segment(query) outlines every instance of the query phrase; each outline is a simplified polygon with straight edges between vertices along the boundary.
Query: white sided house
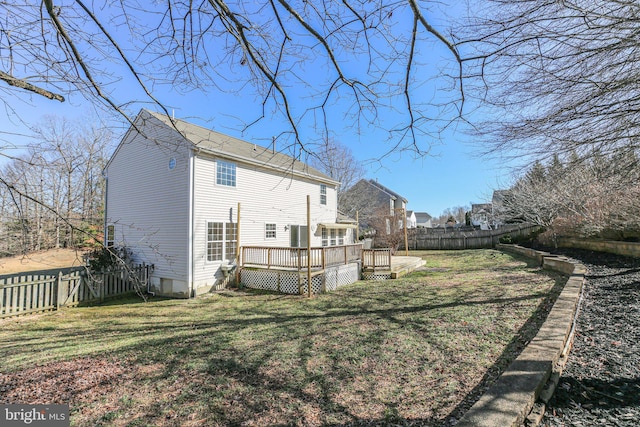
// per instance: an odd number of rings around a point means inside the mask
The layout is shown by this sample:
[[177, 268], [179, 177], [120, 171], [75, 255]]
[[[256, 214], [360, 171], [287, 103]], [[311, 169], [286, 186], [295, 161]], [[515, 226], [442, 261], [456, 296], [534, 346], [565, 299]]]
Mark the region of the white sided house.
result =
[[162, 295], [188, 298], [222, 286], [232, 265], [237, 261], [240, 246], [284, 248], [307, 248], [307, 224], [310, 217], [311, 247], [325, 247], [347, 245], [353, 242], [352, 225], [337, 222], [337, 181], [288, 155], [179, 120], [142, 109], [106, 165], [105, 172], [107, 183], [105, 235], [105, 245], [131, 249], [135, 262], [155, 265], [149, 290]]

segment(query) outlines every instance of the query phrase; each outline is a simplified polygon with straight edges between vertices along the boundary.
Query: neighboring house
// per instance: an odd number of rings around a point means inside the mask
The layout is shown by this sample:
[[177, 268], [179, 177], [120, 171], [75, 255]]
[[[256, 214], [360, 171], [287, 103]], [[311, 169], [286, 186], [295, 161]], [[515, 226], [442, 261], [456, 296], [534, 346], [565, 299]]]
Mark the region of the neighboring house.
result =
[[406, 211], [407, 199], [395, 192], [380, 184], [375, 180], [362, 179], [350, 188], [345, 191], [341, 197], [343, 202], [339, 209], [351, 217], [358, 217], [361, 230], [365, 230], [370, 227], [371, 218], [380, 215], [392, 216], [399, 213], [402, 209]]
[[417, 220], [416, 215], [413, 210], [408, 210], [406, 213], [407, 220], [406, 224], [408, 229], [417, 228]]
[[105, 167], [107, 186], [105, 221], [105, 243], [110, 246], [125, 246], [133, 251], [134, 260], [155, 265], [150, 288], [159, 294], [182, 297], [191, 297], [219, 286], [223, 282], [228, 265], [235, 263], [239, 246], [307, 247], [307, 195], [310, 195], [311, 247], [347, 244], [353, 242], [353, 225], [338, 221], [337, 200], [337, 181], [287, 155], [180, 120], [175, 120], [142, 109]]
[[428, 213], [424, 212], [415, 212], [416, 222], [416, 226], [419, 228], [432, 228], [432, 218]]
[[494, 190], [492, 197], [492, 202], [493, 210], [492, 208], [493, 219], [495, 227], [499, 227], [504, 224], [510, 222], [519, 222], [518, 220], [513, 218], [508, 214], [508, 210], [505, 205], [505, 201], [509, 202], [508, 201], [510, 190]]
[[471, 224], [474, 226], [479, 226], [483, 230], [489, 230], [492, 225], [492, 203], [484, 203], [482, 204], [472, 204], [471, 215]]

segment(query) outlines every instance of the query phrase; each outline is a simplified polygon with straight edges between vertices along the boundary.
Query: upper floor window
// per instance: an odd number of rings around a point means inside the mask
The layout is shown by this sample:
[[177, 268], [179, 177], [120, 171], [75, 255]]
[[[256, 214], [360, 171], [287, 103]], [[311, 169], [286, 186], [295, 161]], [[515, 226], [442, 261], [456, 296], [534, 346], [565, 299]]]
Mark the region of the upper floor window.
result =
[[320, 204], [325, 205], [327, 204], [327, 188], [325, 184], [321, 184], [320, 187]]
[[235, 187], [236, 185], [236, 167], [235, 163], [230, 162], [222, 160], [217, 160], [216, 177], [216, 184], [221, 185]]

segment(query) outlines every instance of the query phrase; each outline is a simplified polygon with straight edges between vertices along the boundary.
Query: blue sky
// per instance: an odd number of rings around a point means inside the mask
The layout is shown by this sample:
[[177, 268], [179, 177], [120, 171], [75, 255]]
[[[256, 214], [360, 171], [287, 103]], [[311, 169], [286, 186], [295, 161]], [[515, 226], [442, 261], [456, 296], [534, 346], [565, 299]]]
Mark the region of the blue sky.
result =
[[[452, 126], [436, 140], [427, 135], [419, 136], [419, 141], [425, 147], [432, 145], [430, 154], [420, 157], [408, 151], [397, 151], [378, 161], [389, 150], [388, 133], [383, 130], [402, 125], [402, 119], [390, 110], [382, 110], [374, 125], [364, 124], [356, 129], [349, 117], [354, 105], [337, 98], [329, 110], [333, 139], [350, 148], [355, 158], [364, 163], [368, 178], [373, 178], [410, 200], [407, 208], [417, 211], [425, 211], [434, 216], [439, 215], [444, 209], [489, 201], [493, 190], [508, 185], [511, 171], [506, 164], [498, 160], [479, 157], [473, 153], [478, 150], [472, 138], [464, 132], [463, 124]], [[248, 87], [230, 87], [228, 93], [214, 89], [180, 92], [168, 86], [156, 85], [154, 94], [175, 112], [176, 117], [266, 146], [270, 144], [273, 136], [279, 135], [283, 128], [281, 116], [269, 115], [243, 132], [244, 125], [261, 116], [261, 99]], [[85, 119], [92, 108], [80, 97], [72, 96], [63, 104], [33, 96], [27, 96], [28, 102], [13, 103], [20, 117], [29, 123], [36, 123], [46, 114], [64, 116], [70, 119]], [[434, 78], [435, 73], [418, 77], [411, 88], [415, 101], [437, 102], [450, 96]], [[434, 69], [450, 62], [451, 58], [445, 48], [426, 37], [419, 46], [418, 55], [424, 63], [433, 63]], [[3, 152], [13, 154], [18, 150], [6, 150], [14, 142], [20, 147], [26, 140], [12, 134], [28, 134], [27, 127], [17, 121], [2, 119], [0, 124]], [[129, 79], [124, 78], [111, 88], [115, 97], [122, 101], [130, 99], [143, 100], [142, 94]], [[292, 106], [300, 116], [307, 107], [306, 100], [309, 92], [292, 84], [291, 95]], [[324, 68], [313, 63], [304, 65], [304, 77], [311, 88], [323, 78]], [[309, 131], [317, 117], [306, 113], [300, 123], [303, 139], [314, 134]], [[357, 69], [358, 65], [343, 57], [344, 70]], [[117, 123], [114, 130], [118, 137], [125, 133], [125, 124]], [[129, 113], [133, 114], [145, 104], [137, 103]], [[390, 104], [403, 102], [402, 98], [388, 99]], [[272, 112], [274, 105], [268, 104], [267, 113]], [[429, 70], [423, 66], [421, 73]]]
[[[364, 163], [368, 178], [377, 179], [381, 183], [409, 199], [408, 209], [425, 212], [435, 216], [447, 208], [485, 202], [490, 199], [492, 191], [509, 183], [511, 171], [505, 164], [498, 160], [479, 157], [473, 139], [461, 130], [454, 130], [444, 137], [441, 145], [434, 146], [430, 155], [418, 158], [409, 153], [395, 153], [378, 162], [373, 160], [389, 146], [382, 144], [371, 144], [367, 142], [368, 134], [356, 135], [345, 133], [334, 137], [351, 149], [355, 158]], [[229, 115], [229, 105], [236, 101], [233, 96], [216, 96], [215, 100], [188, 95], [177, 99], [173, 103], [184, 107], [175, 109], [176, 118], [182, 118], [207, 127], [263, 145], [268, 145], [271, 139], [269, 123], [264, 121], [246, 132], [241, 132], [242, 125], [238, 118]], [[22, 117], [35, 124], [47, 113], [80, 120], [88, 115], [85, 105], [76, 106], [35, 98], [33, 100], [34, 106], [20, 106]], [[0, 127], [1, 132], [28, 133], [27, 129], [18, 123], [3, 121]], [[124, 135], [124, 126], [115, 130], [117, 136]], [[24, 143], [25, 138], [4, 138], [18, 141], [19, 145]], [[215, 108], [215, 104], [226, 105], [225, 109]], [[210, 120], [201, 119], [204, 110]]]

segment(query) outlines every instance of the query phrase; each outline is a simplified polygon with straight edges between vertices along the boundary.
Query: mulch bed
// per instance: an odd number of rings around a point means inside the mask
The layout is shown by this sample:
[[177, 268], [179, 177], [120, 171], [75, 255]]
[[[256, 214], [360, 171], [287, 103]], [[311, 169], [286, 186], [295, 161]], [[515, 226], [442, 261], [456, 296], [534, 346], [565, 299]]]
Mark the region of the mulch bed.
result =
[[637, 426], [640, 421], [640, 259], [623, 257], [617, 255], [577, 250], [562, 250], [557, 252], [583, 263], [588, 269], [582, 302], [577, 320], [575, 337], [568, 361], [562, 373], [556, 392], [548, 405], [541, 425], [550, 427], [565, 426]]

